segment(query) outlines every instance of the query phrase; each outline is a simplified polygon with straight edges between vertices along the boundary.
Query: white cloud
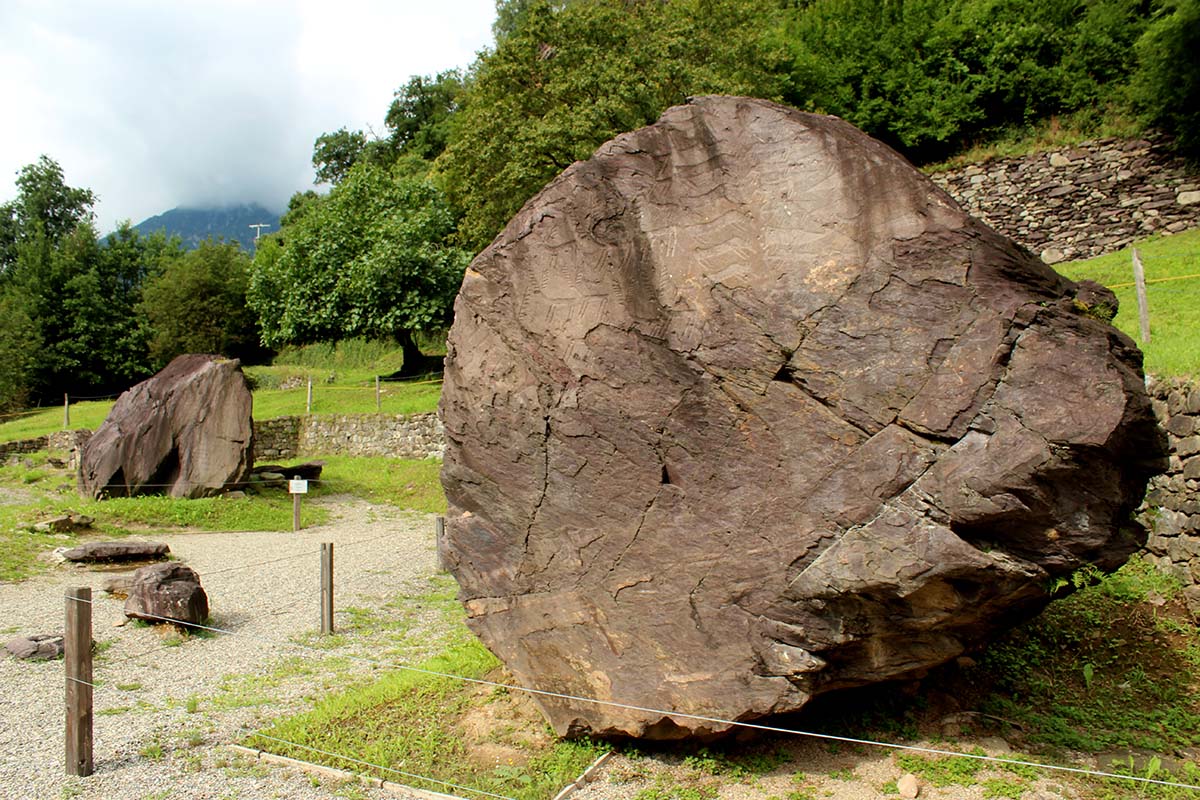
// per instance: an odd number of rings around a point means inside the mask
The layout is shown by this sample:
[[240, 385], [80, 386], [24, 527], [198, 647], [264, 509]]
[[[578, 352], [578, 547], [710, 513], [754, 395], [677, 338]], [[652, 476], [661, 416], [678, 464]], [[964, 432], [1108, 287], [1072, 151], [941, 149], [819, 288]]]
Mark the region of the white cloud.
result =
[[174, 206], [253, 201], [282, 206], [293, 192], [312, 186], [311, 147], [317, 135], [342, 127], [383, 129], [382, 122], [394, 91], [412, 76], [467, 66], [489, 41], [495, 0], [444, 0], [440, 3], [347, 1], [337, 4], [307, 0], [265, 3], [131, 0], [86, 3], [10, 1], [0, 5], [0, 106], [7, 121], [0, 125], [0, 201], [16, 193], [11, 181], [18, 170], [44, 153], [61, 163], [69, 184], [93, 189], [101, 200], [96, 208], [102, 232], [124, 217], [137, 221]]

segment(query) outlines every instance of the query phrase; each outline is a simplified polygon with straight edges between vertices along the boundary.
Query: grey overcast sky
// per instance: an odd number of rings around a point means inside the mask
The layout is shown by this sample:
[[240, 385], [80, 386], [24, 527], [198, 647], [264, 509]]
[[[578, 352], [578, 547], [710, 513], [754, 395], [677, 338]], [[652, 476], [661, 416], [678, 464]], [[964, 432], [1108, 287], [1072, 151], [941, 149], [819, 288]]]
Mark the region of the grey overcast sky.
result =
[[44, 153], [60, 163], [68, 185], [89, 188], [98, 195], [97, 222], [102, 235], [124, 218], [136, 222], [173, 207], [255, 202], [282, 209], [293, 192], [312, 187], [311, 151], [315, 137], [343, 126], [384, 132], [383, 119], [394, 92], [411, 77], [470, 65], [479, 50], [490, 45], [495, 0], [265, 0], [0, 0], [0, 203], [15, 197], [15, 173]]

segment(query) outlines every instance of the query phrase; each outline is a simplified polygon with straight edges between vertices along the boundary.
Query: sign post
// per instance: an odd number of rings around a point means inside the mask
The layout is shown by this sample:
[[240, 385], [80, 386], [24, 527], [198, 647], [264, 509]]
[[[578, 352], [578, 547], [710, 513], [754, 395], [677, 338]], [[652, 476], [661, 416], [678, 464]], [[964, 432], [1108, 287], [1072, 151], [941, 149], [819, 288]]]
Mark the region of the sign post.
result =
[[301, 495], [308, 493], [308, 481], [295, 475], [289, 482], [289, 492], [293, 497], [293, 531], [299, 531], [301, 528]]

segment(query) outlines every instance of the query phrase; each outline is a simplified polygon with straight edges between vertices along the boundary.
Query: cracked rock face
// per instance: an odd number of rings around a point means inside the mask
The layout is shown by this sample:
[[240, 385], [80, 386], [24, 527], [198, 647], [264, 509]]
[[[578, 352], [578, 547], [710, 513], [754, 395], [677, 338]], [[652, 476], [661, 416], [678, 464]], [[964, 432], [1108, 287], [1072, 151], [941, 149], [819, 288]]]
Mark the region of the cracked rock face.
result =
[[252, 396], [239, 362], [213, 355], [180, 355], [159, 373], [120, 395], [105, 421], [81, 451], [79, 481], [81, 494], [90, 497], [168, 494], [174, 497], [195, 498], [216, 495], [245, 480], [253, 463]]
[[914, 675], [951, 659], [1044, 607], [1049, 580], [1090, 562], [1113, 569], [1144, 540], [1131, 518], [1150, 476], [1164, 465], [1164, 446], [1143, 387], [1140, 354], [1128, 338], [1086, 312], [1107, 290], [1076, 285], [968, 215], [899, 156], [842, 121], [743, 98], [705, 97], [667, 111], [656, 124], [616, 138], [548, 185], [471, 265], [457, 300], [441, 407], [446, 429], [447, 556], [475, 630], [524, 686], [677, 713], [665, 714], [545, 697], [538, 701], [559, 734], [586, 732], [654, 738], [718, 735], [728, 726], [677, 714], [741, 721], [798, 709], [819, 692]]

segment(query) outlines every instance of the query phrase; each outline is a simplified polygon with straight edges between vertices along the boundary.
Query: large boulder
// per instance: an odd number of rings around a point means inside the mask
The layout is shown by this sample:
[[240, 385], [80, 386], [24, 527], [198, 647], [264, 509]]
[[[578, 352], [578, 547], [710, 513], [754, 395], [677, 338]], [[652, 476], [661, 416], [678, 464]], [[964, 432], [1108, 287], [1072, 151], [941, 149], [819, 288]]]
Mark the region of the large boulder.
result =
[[204, 623], [209, 613], [208, 599], [197, 574], [193, 569], [179, 562], [169, 562], [141, 567], [133, 573], [124, 607], [125, 617], [142, 619], [151, 622], [174, 622], [186, 625], [198, 625]]
[[[1128, 338], [1100, 319], [1113, 296], [1093, 285], [1085, 291], [976, 220], [896, 154], [843, 121], [744, 98], [704, 97], [667, 111], [656, 124], [618, 137], [550, 183], [471, 264], [456, 302], [440, 410], [446, 427], [447, 554], [474, 629], [521, 683], [549, 692], [739, 722], [797, 709], [819, 692], [914, 675], [953, 658], [1044, 607], [1051, 579], [1088, 563], [1114, 569], [1145, 539], [1131, 517], [1149, 477], [1164, 465], [1164, 446], [1144, 388], [1140, 353]], [[664, 738], [720, 734], [727, 724], [541, 695], [538, 701], [557, 731]]]
[[245, 480], [253, 463], [252, 397], [238, 361], [211, 355], [182, 355], [173, 360], [161, 372], [121, 394], [103, 424], [82, 448], [79, 481], [82, 495], [94, 497], [163, 493], [176, 497], [192, 498], [216, 495]]

